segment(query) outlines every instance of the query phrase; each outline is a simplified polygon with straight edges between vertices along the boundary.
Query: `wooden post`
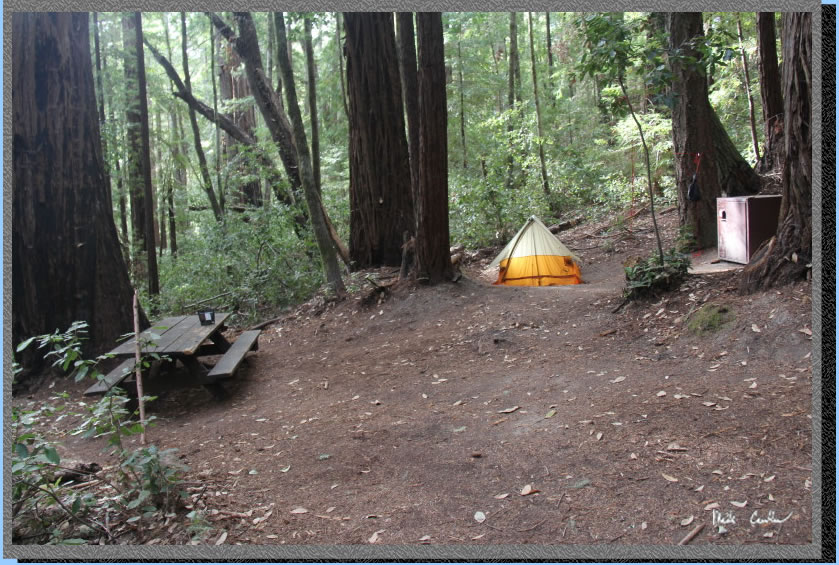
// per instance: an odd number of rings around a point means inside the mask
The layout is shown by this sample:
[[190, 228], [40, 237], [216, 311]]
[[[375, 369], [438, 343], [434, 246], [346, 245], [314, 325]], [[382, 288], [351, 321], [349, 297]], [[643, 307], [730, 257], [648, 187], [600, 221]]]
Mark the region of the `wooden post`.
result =
[[140, 436], [141, 444], [146, 445], [145, 430], [145, 421], [144, 398], [142, 376], [142, 372], [140, 336], [138, 308], [138, 298], [136, 289], [133, 296], [133, 312], [135, 340], [135, 369], [137, 393], [139, 406], [140, 422], [143, 429]]

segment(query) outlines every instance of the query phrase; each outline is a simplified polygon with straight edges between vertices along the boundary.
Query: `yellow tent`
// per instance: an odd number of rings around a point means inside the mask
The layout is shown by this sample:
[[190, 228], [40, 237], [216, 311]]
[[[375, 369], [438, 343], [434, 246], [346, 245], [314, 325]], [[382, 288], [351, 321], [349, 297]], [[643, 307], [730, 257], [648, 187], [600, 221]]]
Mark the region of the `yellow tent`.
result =
[[499, 266], [499, 276], [495, 284], [526, 286], [543, 286], [577, 284], [582, 282], [580, 269], [571, 251], [558, 240], [538, 218], [531, 216], [525, 224], [502, 251], [498, 255], [489, 267]]

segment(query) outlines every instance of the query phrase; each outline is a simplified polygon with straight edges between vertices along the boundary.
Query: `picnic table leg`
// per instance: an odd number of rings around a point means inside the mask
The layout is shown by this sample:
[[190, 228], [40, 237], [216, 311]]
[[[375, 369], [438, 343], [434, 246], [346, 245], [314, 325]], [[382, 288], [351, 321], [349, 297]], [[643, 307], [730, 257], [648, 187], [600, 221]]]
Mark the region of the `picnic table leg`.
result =
[[222, 354], [227, 352], [230, 347], [231, 347], [231, 343], [225, 338], [221, 331], [217, 331], [210, 336], [211, 341], [215, 344]]
[[194, 356], [186, 356], [182, 360], [193, 379], [201, 384], [218, 400], [223, 400], [227, 398], [228, 394], [224, 387], [219, 382], [206, 382], [208, 371]]

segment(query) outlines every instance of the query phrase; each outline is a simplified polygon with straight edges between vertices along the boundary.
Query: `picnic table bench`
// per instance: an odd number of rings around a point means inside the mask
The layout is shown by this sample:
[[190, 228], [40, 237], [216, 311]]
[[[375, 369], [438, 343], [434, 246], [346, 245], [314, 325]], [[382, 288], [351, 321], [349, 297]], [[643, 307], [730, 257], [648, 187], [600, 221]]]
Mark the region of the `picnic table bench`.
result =
[[[225, 320], [232, 314], [228, 313], [217, 313], [212, 324], [202, 325], [197, 315], [168, 317], [155, 323], [140, 335], [141, 356], [155, 355], [168, 358], [170, 366], [180, 361], [188, 371], [189, 378], [185, 384], [199, 384], [209, 388], [217, 397], [225, 394], [218, 381], [233, 376], [248, 352], [257, 349], [260, 330], [244, 331], [232, 345], [222, 334]], [[135, 369], [135, 338], [130, 338], [108, 353], [113, 356], [127, 359], [84, 392], [88, 396], [103, 394], [133, 376]], [[197, 358], [212, 355], [222, 355], [209, 370]]]

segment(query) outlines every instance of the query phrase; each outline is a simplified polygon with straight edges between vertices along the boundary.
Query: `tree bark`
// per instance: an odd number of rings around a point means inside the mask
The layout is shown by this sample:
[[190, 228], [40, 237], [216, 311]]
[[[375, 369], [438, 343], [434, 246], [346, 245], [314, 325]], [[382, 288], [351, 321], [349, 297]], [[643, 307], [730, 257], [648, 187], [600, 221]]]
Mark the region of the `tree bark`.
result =
[[[292, 122], [303, 188], [317, 244], [320, 252], [328, 283], [334, 293], [342, 296], [345, 291], [336, 255], [336, 250], [329, 232], [326, 214], [322, 207], [315, 182], [304, 125], [298, 103], [292, 71], [291, 62], [287, 57], [280, 56], [278, 61], [284, 84], [289, 114]], [[281, 12], [276, 12], [275, 17], [278, 51], [281, 55], [288, 52], [284, 19]], [[255, 34], [249, 13], [237, 13], [236, 16], [239, 24], [240, 34], [245, 40], [255, 42]]]
[[759, 63], [759, 75], [763, 108], [763, 124], [765, 137], [764, 155], [759, 166], [760, 172], [766, 172], [774, 170], [781, 170], [783, 166], [784, 150], [783, 144], [784, 104], [782, 93], [781, 77], [778, 64], [776, 44], [775, 17], [775, 12], [757, 12], [757, 23]]
[[[251, 97], [251, 92], [247, 78], [240, 70], [241, 60], [235, 50], [230, 49], [224, 50], [220, 48], [218, 74], [221, 99], [227, 101], [236, 101]], [[236, 200], [238, 204], [258, 207], [262, 205], [262, 199], [258, 174], [256, 179], [234, 184]], [[236, 108], [230, 116], [231, 120], [243, 131], [248, 133], [252, 138], [256, 120], [253, 106], [241, 108], [241, 102], [237, 102]], [[229, 166], [237, 159], [241, 160], [239, 149], [230, 134], [225, 133], [222, 152]], [[243, 177], [252, 176], [255, 172], [247, 159], [243, 162], [236, 163], [235, 167]]]
[[784, 13], [783, 37], [784, 133], [785, 161], [783, 171], [783, 187], [779, 226], [775, 236], [756, 255], [744, 270], [741, 281], [741, 290], [750, 291], [793, 282], [804, 278], [811, 269], [812, 253], [812, 179], [811, 99], [812, 14], [808, 12]]
[[756, 162], [760, 159], [759, 144], [756, 131], [754, 101], [751, 92], [751, 83], [748, 64], [748, 60], [743, 43], [742, 21], [738, 12], [737, 19], [738, 39], [744, 73], [745, 88], [749, 106], [750, 118], [750, 130], [753, 144], [753, 148]]
[[403, 231], [414, 232], [415, 221], [409, 161], [392, 13], [350, 13], [344, 14], [346, 37], [347, 68], [350, 120], [350, 256], [358, 268], [385, 265], [400, 266]]
[[[182, 191], [186, 191], [187, 181], [187, 176], [185, 160], [186, 153], [182, 151], [181, 139], [179, 137], [179, 116], [176, 108], [172, 106], [169, 113], [169, 141], [172, 154], [174, 171], [174, 179], [170, 184], [164, 199], [168, 222], [169, 246], [171, 257], [177, 257], [177, 250], [176, 219], [174, 193], [177, 185]], [[163, 13], [161, 17], [164, 28], [164, 35], [168, 56], [171, 61], [172, 55], [168, 21], [168, 14]], [[174, 82], [170, 77], [170, 83], [174, 88]]]
[[[97, 12], [93, 12], [93, 17], [95, 57], [97, 102], [100, 131], [102, 133], [105, 126], [105, 96], [103, 82], [103, 68], [102, 59], [100, 51], [100, 35]], [[104, 134], [101, 136], [102, 150], [104, 161], [104, 168], [105, 182], [108, 188], [109, 199], [111, 194], [111, 181], [107, 158], [108, 153], [107, 144], [107, 138]]]
[[[190, 106], [189, 115], [193, 136], [194, 147], [198, 158], [200, 171], [204, 190], [206, 194], [215, 218], [217, 222], [222, 222], [223, 215], [213, 187], [208, 166], [201, 142], [200, 133], [195, 110]], [[186, 21], [185, 12], [181, 12], [182, 55], [184, 72], [184, 89], [191, 92], [190, 71], [189, 73], [187, 44]]]
[[[398, 58], [403, 100], [407, 122], [409, 163], [413, 200], [416, 204], [418, 198], [419, 166], [419, 129], [417, 73], [417, 66], [414, 27], [414, 15], [410, 12], [399, 12], [396, 16], [397, 20]], [[414, 235], [414, 228], [408, 231]]]
[[419, 110], [420, 143], [419, 150], [419, 193], [417, 220], [416, 259], [418, 278], [434, 284], [446, 280], [452, 280], [454, 274], [450, 254], [450, 244], [448, 214], [448, 172], [446, 83], [442, 18], [440, 13], [432, 12], [417, 13]]
[[[667, 26], [671, 50], [679, 50], [680, 56], [670, 58], [673, 92], [677, 97], [672, 113], [672, 132], [676, 164], [676, 179], [678, 191], [680, 225], [688, 227], [699, 248], [716, 247], [716, 198], [723, 195], [736, 196], [758, 193], [760, 186], [760, 179], [735, 148], [710, 104], [708, 97], [708, 86], [700, 55], [692, 43], [703, 36], [702, 14], [697, 12], [684, 13], [676, 12], [667, 14]], [[699, 201], [690, 201], [687, 196], [689, 186], [695, 173], [700, 195]], [[698, 64], [687, 61], [685, 57], [694, 57]], [[699, 165], [694, 161], [699, 154]]]
[[[142, 242], [139, 248], [146, 261], [146, 270], [144, 274], [147, 279], [149, 295], [159, 294], [159, 281], [155, 248], [154, 209], [154, 197], [152, 185], [150, 136], [142, 32], [142, 17], [140, 12], [135, 12], [129, 16], [123, 15], [123, 28], [125, 33], [127, 20], [131, 21], [127, 29], [133, 36], [126, 45], [127, 57], [132, 58], [130, 62], [135, 70], [132, 83], [128, 87], [129, 127], [132, 134], [132, 166], [129, 172], [129, 179], [133, 190], [137, 196], [135, 202], [138, 207], [135, 226], [135, 242], [142, 236]], [[136, 229], [142, 224], [141, 230]], [[136, 85], [136, 90], [130, 87]], [[134, 206], [132, 202], [132, 217]]]
[[529, 36], [529, 40], [534, 99], [537, 119], [537, 124], [538, 144], [543, 193], [550, 198], [551, 193], [548, 178], [545, 159], [545, 155], [543, 142], [544, 136], [538, 86], [538, 79], [534, 43], [532, 13], [528, 11]]
[[310, 117], [312, 164], [315, 184], [319, 195], [322, 191], [321, 184], [321, 173], [318, 112], [317, 105], [317, 92], [316, 88], [317, 76], [314, 55], [312, 36], [312, 22], [311, 17], [304, 17], [304, 49], [306, 57], [307, 81], [307, 93], [309, 113]]
[[[90, 51], [88, 13], [16, 13], [11, 14], [12, 100], [12, 254], [12, 344], [16, 344], [29, 337], [69, 327], [77, 319], [89, 322], [89, 339], [85, 344], [86, 354], [95, 355], [113, 347], [115, 339], [132, 328], [131, 298], [132, 288], [120, 248], [105, 177]], [[34, 346], [16, 358], [26, 367], [36, 369], [41, 358]]]

